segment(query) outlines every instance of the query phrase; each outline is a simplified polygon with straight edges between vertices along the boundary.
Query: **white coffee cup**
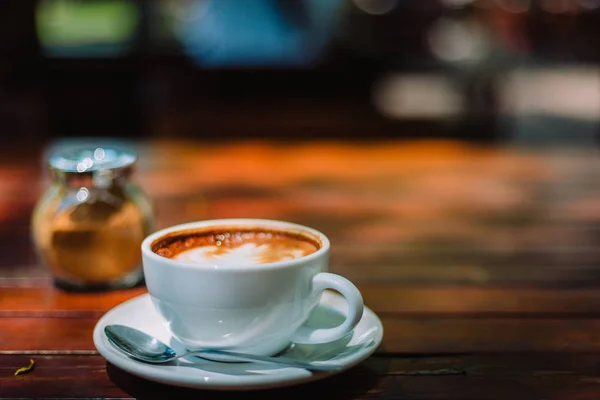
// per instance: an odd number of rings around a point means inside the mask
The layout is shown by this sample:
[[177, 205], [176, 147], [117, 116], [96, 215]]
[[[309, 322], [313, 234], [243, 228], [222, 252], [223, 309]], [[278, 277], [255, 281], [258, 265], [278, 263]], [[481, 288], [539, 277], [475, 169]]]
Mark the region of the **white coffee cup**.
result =
[[[358, 289], [344, 277], [326, 272], [328, 268], [330, 243], [325, 235], [309, 227], [282, 221], [254, 219], [224, 219], [195, 222], [170, 227], [151, 234], [142, 243], [143, 268], [147, 287], [154, 306], [162, 316], [170, 332], [189, 349], [219, 349], [265, 355], [273, 355], [287, 348], [291, 342], [300, 343], [324, 343], [340, 339], [354, 328], [361, 318], [363, 311], [363, 299]], [[229, 264], [201, 265], [169, 258], [159, 255], [153, 251], [153, 245], [166, 237], [188, 232], [221, 229], [225, 227], [273, 230], [287, 232], [309, 238], [318, 244], [318, 251], [296, 259], [256, 265]], [[344, 296], [348, 304], [347, 318], [339, 326], [325, 329], [314, 329], [304, 325], [319, 302], [324, 289], [333, 289]]]

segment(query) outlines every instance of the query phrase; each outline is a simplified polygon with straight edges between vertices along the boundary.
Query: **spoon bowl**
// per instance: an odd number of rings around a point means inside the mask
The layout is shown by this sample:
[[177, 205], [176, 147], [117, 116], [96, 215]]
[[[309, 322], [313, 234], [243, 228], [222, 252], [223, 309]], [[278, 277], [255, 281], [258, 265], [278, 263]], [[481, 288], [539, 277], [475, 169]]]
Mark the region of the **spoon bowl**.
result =
[[165, 363], [187, 356], [197, 356], [201, 357], [218, 356], [223, 356], [232, 361], [255, 362], [275, 364], [305, 369], [313, 371], [338, 371], [341, 367], [336, 365], [316, 364], [303, 362], [283, 357], [273, 357], [218, 350], [196, 350], [178, 354], [170, 347], [156, 338], [134, 328], [122, 325], [107, 325], [104, 329], [105, 334], [109, 341], [114, 347], [130, 357], [137, 360], [145, 362], [158, 364]]

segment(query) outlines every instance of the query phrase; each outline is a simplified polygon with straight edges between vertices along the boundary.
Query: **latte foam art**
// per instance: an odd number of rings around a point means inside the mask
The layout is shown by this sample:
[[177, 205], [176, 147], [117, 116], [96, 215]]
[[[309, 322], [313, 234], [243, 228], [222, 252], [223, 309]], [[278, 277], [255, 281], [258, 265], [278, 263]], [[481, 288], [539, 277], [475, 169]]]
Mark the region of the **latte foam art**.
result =
[[307, 255], [307, 251], [302, 248], [284, 247], [273, 245], [269, 243], [258, 243], [251, 242], [232, 247], [227, 246], [207, 245], [193, 248], [181, 252], [172, 258], [176, 260], [191, 263], [201, 266], [230, 265], [238, 265], [242, 266], [257, 265], [275, 262], [292, 260]]
[[319, 242], [299, 233], [262, 229], [243, 229], [234, 227], [230, 229], [187, 231], [171, 234], [155, 241], [152, 245], [152, 251], [161, 256], [175, 260], [200, 266], [212, 267], [217, 266], [250, 266], [288, 261], [304, 257], [318, 251], [320, 247]]

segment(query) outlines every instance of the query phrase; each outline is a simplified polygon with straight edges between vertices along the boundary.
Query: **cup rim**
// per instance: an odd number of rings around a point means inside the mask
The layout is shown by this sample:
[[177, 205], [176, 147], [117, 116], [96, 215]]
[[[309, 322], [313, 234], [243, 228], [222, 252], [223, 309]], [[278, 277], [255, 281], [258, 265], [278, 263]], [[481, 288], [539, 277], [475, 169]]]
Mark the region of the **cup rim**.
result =
[[[287, 221], [271, 219], [249, 218], [226, 218], [222, 219], [215, 219], [196, 221], [169, 226], [154, 232], [146, 237], [141, 244], [142, 255], [147, 259], [167, 265], [171, 267], [188, 269], [218, 271], [242, 271], [276, 269], [287, 268], [307, 263], [319, 258], [328, 253], [330, 246], [330, 242], [327, 236], [321, 232], [313, 228], [303, 225]], [[229, 264], [210, 266], [183, 261], [175, 260], [159, 255], [152, 251], [151, 244], [158, 239], [168, 234], [173, 232], [212, 226], [218, 227], [223, 226], [235, 225], [238, 224], [252, 227], [279, 228], [288, 228], [301, 230], [318, 237], [321, 242], [321, 247], [315, 252], [305, 256], [296, 259], [262, 264], [251, 265]]]

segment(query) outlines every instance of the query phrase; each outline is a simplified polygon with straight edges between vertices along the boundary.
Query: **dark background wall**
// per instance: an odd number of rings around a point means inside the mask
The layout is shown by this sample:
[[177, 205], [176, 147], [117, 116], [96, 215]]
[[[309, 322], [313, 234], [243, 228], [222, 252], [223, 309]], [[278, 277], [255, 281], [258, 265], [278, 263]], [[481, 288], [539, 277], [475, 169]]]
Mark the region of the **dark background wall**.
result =
[[[324, 40], [325, 44], [315, 57], [282, 62], [259, 58], [263, 48], [257, 48], [255, 60], [246, 45], [244, 60], [222, 63], [200, 60], [184, 39], [164, 33], [160, 3], [189, 8], [192, 2], [123, 1], [135, 15], [134, 32], [126, 39], [126, 49], [111, 53], [97, 44], [62, 48], [43, 35], [44, 16], [39, 9], [53, 2], [8, 0], [0, 3], [0, 128], [3, 143], [44, 143], [58, 137], [91, 136], [113, 136], [133, 138], [178, 137], [225, 140], [264, 136], [283, 140], [322, 137], [365, 139], [392, 137], [439, 137], [491, 142], [505, 141], [514, 131], [514, 119], [505, 124], [499, 93], [506, 74], [520, 68], [536, 68], [546, 71], [566, 66], [597, 71], [600, 22], [600, 4], [592, 0], [570, 1], [449, 1], [340, 0], [335, 12], [314, 11], [314, 2], [275, 1], [268, 6], [277, 10], [278, 26], [308, 35], [300, 49], [315, 47]], [[442, 77], [451, 86], [450, 106], [461, 106], [449, 114], [411, 114], [410, 110], [429, 107], [429, 102], [404, 109], [401, 101], [387, 100], [389, 107], [377, 101], [377, 91], [390, 75], [412, 85], [416, 77]], [[218, 42], [224, 49], [237, 38], [264, 30], [269, 35], [269, 13], [257, 14], [246, 20], [249, 26], [227, 22], [203, 29], [201, 37], [233, 38]], [[212, 9], [213, 19], [230, 21], [249, 12], [247, 0], [228, 0], [229, 9]], [[571, 129], [581, 129], [596, 136], [599, 111], [586, 121], [567, 121]], [[121, 17], [98, 12], [86, 14], [86, 19], [114, 21]], [[59, 0], [60, 4], [74, 7], [103, 1]], [[319, 25], [328, 27], [324, 33], [315, 25], [314, 15], [329, 17]], [[415, 94], [403, 92], [402, 98], [416, 98], [422, 95], [417, 87]], [[72, 32], [73, 43], [82, 32], [87, 34], [85, 26]], [[75, 12], [71, 18], [82, 22]], [[432, 92], [432, 100], [441, 98]], [[437, 88], [434, 79], [429, 87]]]

